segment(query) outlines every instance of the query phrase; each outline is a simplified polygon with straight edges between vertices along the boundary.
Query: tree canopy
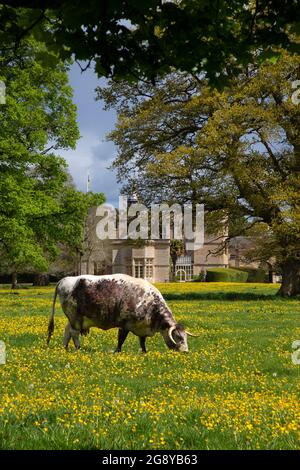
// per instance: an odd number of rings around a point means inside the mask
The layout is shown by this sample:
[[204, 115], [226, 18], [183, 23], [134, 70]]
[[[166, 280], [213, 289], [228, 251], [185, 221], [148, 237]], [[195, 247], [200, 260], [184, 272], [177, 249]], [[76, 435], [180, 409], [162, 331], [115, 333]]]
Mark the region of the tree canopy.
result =
[[39, 63], [38, 58], [44, 47], [31, 39], [22, 42], [22, 61], [11, 62], [5, 69], [0, 77], [6, 83], [6, 103], [0, 106], [0, 246], [2, 270], [14, 272], [31, 269], [46, 271], [50, 261], [54, 259], [58, 251], [58, 243], [64, 243], [73, 248], [80, 245], [82, 241], [83, 222], [89, 207], [104, 200], [103, 195], [82, 194], [76, 190], [69, 176], [66, 162], [55, 153], [60, 149], [73, 148], [79, 136], [76, 120], [76, 108], [72, 101], [72, 91], [68, 83], [67, 66], [58, 61], [55, 68]]
[[114, 166], [118, 171], [119, 181], [127, 181], [125, 189], [135, 188], [146, 202], [160, 201], [204, 203], [216, 226], [224, 221], [224, 213], [229, 220], [231, 236], [246, 234], [254, 227], [264, 227], [265, 249], [275, 257], [284, 274], [282, 292], [287, 295], [300, 294], [300, 143], [299, 108], [291, 99], [293, 91], [292, 82], [298, 78], [300, 61], [299, 57], [284, 54], [276, 64], [266, 63], [260, 67], [250, 66], [233, 81], [231, 86], [219, 91], [210, 89], [205, 79], [183, 73], [174, 73], [165, 77], [156, 87], [143, 83], [131, 84], [127, 82], [113, 83], [107, 89], [98, 89], [98, 96], [105, 100], [107, 107], [113, 106], [119, 113], [117, 127], [109, 136], [115, 142], [119, 150]]
[[271, 57], [275, 60], [279, 47], [293, 52], [300, 49], [296, 36], [299, 32], [298, 5], [297, 0], [268, 0], [264, 1], [244, 0], [165, 0], [104, 0], [100, 2], [93, 0], [46, 0], [42, 2], [34, 0], [25, 0], [21, 3], [14, 0], [0, 1], [0, 50], [2, 65], [19, 54], [19, 46], [23, 38], [30, 35], [45, 43], [48, 50], [54, 51], [64, 60], [74, 56], [79, 61], [94, 61], [97, 74], [126, 79], [154, 78], [169, 72], [173, 69], [195, 73], [205, 72], [211, 83], [223, 85], [232, 75], [238, 74], [242, 66], [251, 62], [254, 56], [261, 61]]

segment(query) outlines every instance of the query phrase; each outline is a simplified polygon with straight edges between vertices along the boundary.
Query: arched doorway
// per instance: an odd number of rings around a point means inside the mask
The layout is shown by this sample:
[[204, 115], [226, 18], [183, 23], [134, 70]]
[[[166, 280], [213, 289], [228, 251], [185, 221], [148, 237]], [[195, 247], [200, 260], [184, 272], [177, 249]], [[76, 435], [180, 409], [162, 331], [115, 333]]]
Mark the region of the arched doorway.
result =
[[193, 273], [193, 266], [192, 259], [190, 255], [184, 255], [186, 256], [181, 256], [177, 258], [176, 265], [176, 272], [175, 276], [177, 277], [177, 272], [178, 274], [181, 282], [187, 281], [191, 281]]
[[179, 278], [179, 282], [185, 282], [186, 280], [186, 273], [184, 269], [178, 269], [176, 272], [176, 280], [178, 276]]

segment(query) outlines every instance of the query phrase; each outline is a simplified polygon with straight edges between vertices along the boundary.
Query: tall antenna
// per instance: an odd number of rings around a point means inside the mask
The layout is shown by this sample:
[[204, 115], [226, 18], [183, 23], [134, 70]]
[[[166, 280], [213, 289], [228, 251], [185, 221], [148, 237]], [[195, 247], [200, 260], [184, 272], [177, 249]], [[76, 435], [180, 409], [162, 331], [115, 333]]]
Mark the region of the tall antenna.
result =
[[89, 171], [87, 174], [86, 190], [87, 194], [90, 190], [90, 183], [91, 181]]

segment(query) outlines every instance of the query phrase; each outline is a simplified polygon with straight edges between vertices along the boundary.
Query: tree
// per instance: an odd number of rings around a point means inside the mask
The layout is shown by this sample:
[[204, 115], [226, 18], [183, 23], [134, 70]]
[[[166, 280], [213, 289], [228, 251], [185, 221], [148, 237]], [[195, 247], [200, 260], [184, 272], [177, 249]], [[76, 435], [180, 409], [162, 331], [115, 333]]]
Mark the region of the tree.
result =
[[185, 252], [185, 249], [183, 240], [177, 240], [175, 239], [170, 241], [170, 255], [172, 262], [173, 276], [175, 279], [176, 271], [176, 265], [178, 257], [182, 256]]
[[16, 284], [16, 273], [25, 270], [33, 270], [44, 273], [48, 268], [49, 264], [58, 254], [58, 243], [64, 243], [73, 247], [82, 244], [83, 222], [89, 207], [104, 200], [103, 195], [83, 194], [75, 189], [67, 170], [67, 163], [54, 152], [62, 148], [74, 147], [79, 134], [76, 122], [76, 108], [72, 101], [72, 91], [68, 84], [67, 67], [62, 62], [58, 62], [55, 69], [39, 62], [39, 55], [45, 48], [32, 39], [22, 43], [22, 62], [18, 60], [9, 64], [1, 78], [6, 84], [6, 104], [0, 105], [0, 246], [2, 267], [11, 272]]
[[92, 0], [82, 2], [71, 0], [45, 0], [41, 2], [33, 0], [24, 0], [20, 9], [20, 2], [14, 0], [0, 1], [0, 42], [4, 65], [12, 58], [19, 54], [19, 44], [23, 38], [32, 35], [46, 44], [47, 48], [57, 52], [63, 60], [75, 56], [78, 61], [87, 60], [89, 65], [94, 60], [97, 73], [101, 75], [132, 79], [151, 78], [170, 72], [172, 68], [193, 73], [205, 72], [210, 81], [215, 84], [223, 84], [231, 75], [239, 72], [241, 66], [251, 62], [253, 55], [263, 60], [278, 55], [278, 46], [293, 51], [300, 49], [296, 37], [299, 32], [298, 7], [296, 0], [268, 0], [263, 2], [250, 0], [234, 0], [230, 1], [210, 0], [176, 0], [172, 1], [152, 0], [120, 0], [96, 2]]
[[52, 275], [58, 277], [70, 276], [79, 274], [78, 267], [78, 254], [77, 249], [82, 247], [71, 247], [67, 244], [59, 244], [59, 255], [50, 265], [48, 271], [48, 275]]
[[274, 280], [274, 273], [280, 274], [280, 268], [274, 255], [274, 240], [267, 225], [263, 224], [257, 224], [247, 230], [247, 237], [239, 237], [231, 239], [229, 243], [229, 248], [230, 254], [234, 254], [237, 258], [238, 263], [236, 267], [246, 264], [251, 266], [252, 264], [253, 269], [257, 269], [262, 272], [268, 272], [268, 279], [271, 284]]
[[96, 209], [94, 206], [89, 212], [84, 225], [84, 236], [82, 250], [80, 254], [79, 270], [79, 274], [82, 274], [82, 270], [83, 264], [85, 264], [87, 272], [90, 272], [91, 267], [91, 263], [94, 263], [94, 274], [102, 274], [107, 273], [112, 264], [111, 253], [111, 240], [107, 239], [102, 240], [98, 238], [97, 231], [97, 225], [99, 221], [99, 218], [96, 214]]
[[127, 180], [127, 186], [134, 185], [145, 202], [158, 201], [204, 203], [217, 227], [227, 215], [231, 237], [246, 234], [251, 228], [263, 225], [268, 235], [266, 242], [281, 267], [283, 278], [280, 294], [290, 296], [300, 294], [300, 213], [299, 204], [300, 174], [299, 107], [291, 100], [293, 80], [298, 78], [300, 57], [285, 55], [275, 64], [269, 62], [260, 67], [253, 65], [233, 80], [231, 86], [219, 91], [210, 89], [206, 80], [200, 77], [176, 73], [169, 75], [155, 87], [144, 84], [115, 83], [105, 90], [98, 90], [98, 96], [105, 99], [108, 107], [113, 105], [119, 112], [118, 124], [110, 136], [120, 150], [114, 164], [120, 180]]

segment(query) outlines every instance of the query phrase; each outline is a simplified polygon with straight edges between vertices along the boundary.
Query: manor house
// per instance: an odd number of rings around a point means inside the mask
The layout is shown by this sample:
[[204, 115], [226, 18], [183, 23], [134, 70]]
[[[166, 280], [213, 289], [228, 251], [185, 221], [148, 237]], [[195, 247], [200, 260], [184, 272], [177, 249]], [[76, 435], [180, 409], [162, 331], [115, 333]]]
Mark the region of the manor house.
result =
[[[80, 259], [78, 268], [79, 274], [93, 274], [100, 275], [105, 274], [124, 273], [139, 278], [143, 278], [153, 282], [166, 282], [170, 280], [171, 274], [170, 240], [166, 239], [161, 239], [142, 241], [134, 241], [116, 238], [112, 240], [100, 240], [96, 234], [96, 226], [97, 222], [96, 209], [92, 209], [87, 219], [85, 239], [85, 247]], [[209, 236], [205, 234], [205, 239], [203, 247], [199, 249], [187, 251], [184, 256], [180, 256], [177, 260], [175, 274], [177, 279], [182, 281], [189, 280], [198, 275], [209, 267], [228, 267], [228, 254], [227, 249], [221, 249], [227, 233], [215, 236]]]

